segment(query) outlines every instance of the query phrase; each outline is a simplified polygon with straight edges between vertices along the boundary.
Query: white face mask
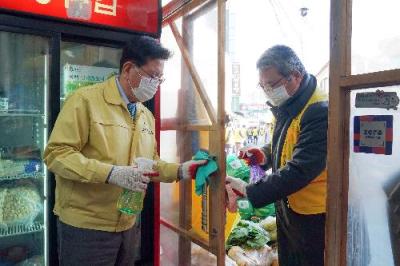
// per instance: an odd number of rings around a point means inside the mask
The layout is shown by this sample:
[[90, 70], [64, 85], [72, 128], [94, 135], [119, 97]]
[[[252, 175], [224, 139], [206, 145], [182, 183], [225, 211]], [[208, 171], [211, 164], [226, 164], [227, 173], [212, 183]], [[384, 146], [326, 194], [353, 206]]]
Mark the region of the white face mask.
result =
[[282, 85], [278, 87], [277, 88], [268, 90], [264, 90], [264, 91], [269, 99], [273, 105], [278, 106], [282, 105], [285, 102], [291, 97], [287, 92], [287, 91], [284, 85]]
[[136, 98], [138, 101], [143, 102], [150, 100], [154, 96], [156, 92], [160, 82], [158, 80], [146, 77], [141, 77], [141, 79], [138, 87], [137, 88], [133, 88], [129, 79], [128, 80], [129, 85], [133, 94]]

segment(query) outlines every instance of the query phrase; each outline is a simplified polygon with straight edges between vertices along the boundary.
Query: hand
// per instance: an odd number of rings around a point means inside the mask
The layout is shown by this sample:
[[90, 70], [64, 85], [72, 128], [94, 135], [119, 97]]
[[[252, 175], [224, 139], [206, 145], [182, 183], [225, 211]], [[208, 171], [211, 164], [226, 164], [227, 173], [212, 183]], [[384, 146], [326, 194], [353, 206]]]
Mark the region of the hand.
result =
[[181, 179], [186, 179], [190, 178], [194, 179], [196, 176], [196, 174], [198, 167], [203, 165], [207, 164], [207, 160], [189, 160], [191, 161], [187, 161], [181, 164], [178, 171], [178, 178]]
[[226, 184], [225, 186], [226, 190], [226, 206], [228, 210], [228, 211], [232, 213], [237, 212], [238, 207], [237, 204], [238, 195], [234, 192], [230, 184]]
[[247, 197], [246, 188], [248, 184], [244, 181], [238, 178], [230, 177], [231, 176], [226, 176], [226, 185], [230, 185], [230, 186], [235, 194], [239, 197]]
[[146, 171], [145, 176], [158, 176], [159, 174], [158, 172], [154, 172], [153, 169], [157, 162], [150, 159], [142, 157], [138, 157], [133, 161], [135, 166], [140, 170]]
[[250, 160], [254, 160], [257, 164], [262, 165], [266, 164], [268, 162], [264, 153], [260, 148], [253, 146], [248, 146], [241, 149], [240, 150], [238, 158], [243, 159], [249, 158]]
[[108, 180], [108, 183], [113, 184], [118, 186], [132, 191], [143, 192], [147, 189], [147, 185], [150, 181], [149, 176], [155, 175], [155, 172], [139, 170], [139, 169], [132, 166], [114, 166]]

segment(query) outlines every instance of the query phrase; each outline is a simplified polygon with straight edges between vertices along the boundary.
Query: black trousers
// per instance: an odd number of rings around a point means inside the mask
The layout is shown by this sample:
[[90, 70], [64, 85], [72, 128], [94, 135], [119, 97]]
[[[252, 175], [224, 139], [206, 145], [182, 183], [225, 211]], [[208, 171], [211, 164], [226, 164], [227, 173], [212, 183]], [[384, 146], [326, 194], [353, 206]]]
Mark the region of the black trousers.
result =
[[122, 232], [108, 232], [74, 227], [70, 225], [63, 223], [57, 219], [57, 241], [58, 249], [59, 265], [64, 266], [75, 266], [79, 265], [86, 266], [107, 266], [122, 265], [126, 266], [135, 265], [135, 261], [138, 254], [134, 252], [139, 250], [136, 245], [140, 244], [140, 232], [138, 232], [140, 227], [134, 226], [130, 229]]
[[307, 215], [303, 215], [296, 213], [288, 207], [286, 199], [276, 203], [277, 227], [279, 262], [279, 266], [323, 266], [324, 264], [325, 227], [325, 214]]

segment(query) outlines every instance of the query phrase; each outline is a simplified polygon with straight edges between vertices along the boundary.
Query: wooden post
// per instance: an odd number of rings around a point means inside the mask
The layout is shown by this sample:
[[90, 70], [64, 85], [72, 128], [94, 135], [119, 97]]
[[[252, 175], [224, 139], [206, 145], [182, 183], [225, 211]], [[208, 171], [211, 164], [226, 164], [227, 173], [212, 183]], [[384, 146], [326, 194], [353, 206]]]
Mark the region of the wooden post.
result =
[[226, 213], [225, 204], [225, 152], [224, 148], [225, 140], [225, 72], [225, 0], [218, 0], [217, 4], [218, 32], [218, 99], [217, 122], [217, 127], [215, 132], [210, 140], [210, 147], [217, 156], [219, 168], [218, 173], [217, 172], [210, 182], [210, 206], [212, 206], [210, 213], [210, 232], [209, 236], [211, 248], [217, 257], [217, 265], [221, 266], [225, 265], [225, 234], [224, 236]]
[[[179, 225], [181, 229], [188, 230], [191, 228], [192, 206], [192, 191], [191, 180], [182, 180], [179, 184]], [[185, 61], [182, 57], [181, 80], [181, 87], [178, 95], [179, 99], [178, 106], [178, 111], [177, 113], [179, 124], [188, 124], [188, 109], [191, 108], [187, 101], [190, 97], [193, 88], [188, 69], [183, 62]], [[193, 151], [190, 148], [192, 139], [191, 132], [184, 130], [178, 130], [177, 135], [180, 158], [181, 162], [186, 161], [191, 159]], [[179, 237], [179, 242], [178, 257], [179, 265], [186, 266], [191, 266], [191, 241], [187, 238], [180, 234]], [[186, 17], [183, 17], [182, 22], [183, 34], [182, 41], [187, 49], [188, 54], [191, 53], [192, 43], [192, 23], [187, 21]]]
[[340, 85], [341, 77], [350, 75], [351, 27], [351, 1], [347, 0], [331, 0], [331, 28], [330, 61], [329, 121], [328, 138], [328, 182], [327, 209], [326, 232], [325, 265], [330, 266], [345, 265], [346, 258], [347, 206], [348, 178], [348, 160], [349, 156], [347, 131], [349, 124], [350, 100], [349, 95]]

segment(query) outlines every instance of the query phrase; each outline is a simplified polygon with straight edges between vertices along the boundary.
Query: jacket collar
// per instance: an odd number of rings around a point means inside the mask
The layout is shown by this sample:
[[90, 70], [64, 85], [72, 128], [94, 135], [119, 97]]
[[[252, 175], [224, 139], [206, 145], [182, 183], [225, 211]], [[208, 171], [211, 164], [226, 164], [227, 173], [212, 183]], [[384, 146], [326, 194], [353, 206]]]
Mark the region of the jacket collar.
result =
[[111, 76], [106, 82], [106, 85], [104, 91], [104, 95], [105, 101], [111, 104], [118, 105], [126, 105], [123, 100], [121, 96], [116, 83], [115, 76]]
[[[119, 91], [116, 83], [115, 76], [111, 76], [107, 81], [105, 81], [104, 97], [106, 102], [107, 102], [114, 105], [120, 105], [129, 113], [128, 108], [127, 110], [127, 105], [124, 101]], [[140, 102], [136, 102], [136, 118], [137, 120], [144, 111], [143, 110], [144, 106]]]
[[311, 97], [314, 92], [316, 88], [316, 79], [313, 75], [306, 73], [303, 78], [300, 84], [299, 88], [294, 95], [287, 100], [284, 104], [278, 107], [272, 106], [271, 110], [276, 117], [280, 113], [287, 113], [290, 117], [294, 117], [298, 115]]

